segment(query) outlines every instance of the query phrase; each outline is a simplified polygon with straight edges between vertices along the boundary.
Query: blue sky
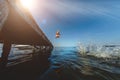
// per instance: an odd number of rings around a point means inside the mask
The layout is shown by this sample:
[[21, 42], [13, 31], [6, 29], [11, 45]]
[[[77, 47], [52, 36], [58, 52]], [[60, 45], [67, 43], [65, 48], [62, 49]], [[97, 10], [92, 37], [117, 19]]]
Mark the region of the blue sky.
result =
[[[35, 0], [36, 2], [36, 6], [34, 6], [31, 10], [31, 12], [40, 27], [44, 32], [50, 40], [55, 46], [73, 46], [77, 45], [78, 42], [86, 43], [89, 44], [90, 42], [98, 44], [110, 43], [113, 44], [119, 44], [120, 42], [120, 35], [119, 37], [120, 31], [120, 1], [118, 0]], [[55, 34], [57, 30], [60, 30], [61, 34], [61, 36], [59, 39], [55, 39]]]

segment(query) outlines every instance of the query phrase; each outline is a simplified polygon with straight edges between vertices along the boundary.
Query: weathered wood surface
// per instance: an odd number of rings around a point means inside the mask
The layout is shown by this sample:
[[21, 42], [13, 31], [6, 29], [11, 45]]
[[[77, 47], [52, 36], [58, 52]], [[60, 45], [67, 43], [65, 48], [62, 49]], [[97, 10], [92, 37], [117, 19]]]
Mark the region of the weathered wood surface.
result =
[[22, 7], [19, 1], [20, 0], [0, 0], [0, 42], [3, 42], [3, 40], [9, 40], [14, 44], [24, 44], [45, 46], [52, 46], [51, 42], [48, 39], [42, 31], [37, 24], [28, 10]]

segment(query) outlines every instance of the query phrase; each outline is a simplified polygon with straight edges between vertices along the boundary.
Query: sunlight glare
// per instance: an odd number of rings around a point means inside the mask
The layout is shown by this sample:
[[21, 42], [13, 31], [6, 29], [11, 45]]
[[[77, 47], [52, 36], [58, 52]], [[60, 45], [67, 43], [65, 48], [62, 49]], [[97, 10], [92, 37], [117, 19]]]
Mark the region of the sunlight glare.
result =
[[29, 8], [31, 8], [35, 5], [32, 4], [34, 4], [34, 0], [20, 0], [20, 1], [23, 6], [23, 7], [31, 9]]

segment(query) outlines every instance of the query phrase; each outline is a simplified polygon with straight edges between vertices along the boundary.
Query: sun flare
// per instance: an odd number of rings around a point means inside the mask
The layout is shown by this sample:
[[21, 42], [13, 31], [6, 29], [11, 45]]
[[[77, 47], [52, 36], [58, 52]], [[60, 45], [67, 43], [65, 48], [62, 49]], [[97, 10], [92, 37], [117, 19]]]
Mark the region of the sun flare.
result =
[[34, 0], [20, 0], [20, 1], [23, 6], [23, 7], [31, 9], [29, 8], [32, 8], [34, 5]]

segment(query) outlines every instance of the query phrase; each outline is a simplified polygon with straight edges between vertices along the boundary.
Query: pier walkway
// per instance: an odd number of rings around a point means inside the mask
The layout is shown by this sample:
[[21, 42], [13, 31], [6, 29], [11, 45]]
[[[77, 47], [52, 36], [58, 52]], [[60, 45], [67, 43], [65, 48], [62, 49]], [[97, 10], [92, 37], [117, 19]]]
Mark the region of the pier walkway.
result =
[[3, 49], [2, 58], [4, 58], [3, 61], [6, 61], [6, 57], [7, 59], [10, 51], [11, 45], [11, 44], [30, 45], [37, 47], [41, 50], [48, 51], [52, 51], [53, 47], [52, 43], [49, 40], [40, 28], [36, 22], [33, 18], [29, 11], [30, 10], [25, 9], [20, 3], [20, 0], [0, 0], [0, 43], [1, 43], [5, 44], [3, 45]]

